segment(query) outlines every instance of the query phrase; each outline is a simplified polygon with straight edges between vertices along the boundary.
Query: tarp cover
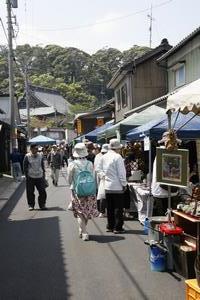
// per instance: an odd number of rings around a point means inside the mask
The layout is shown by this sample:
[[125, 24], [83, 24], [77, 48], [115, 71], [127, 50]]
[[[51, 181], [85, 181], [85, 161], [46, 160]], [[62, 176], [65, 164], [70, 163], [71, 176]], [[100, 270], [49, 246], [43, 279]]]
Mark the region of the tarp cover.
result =
[[[177, 134], [178, 138], [183, 139], [199, 139], [200, 137], [200, 116], [196, 115], [195, 114], [191, 112], [186, 115], [183, 114], [179, 112], [173, 112], [171, 118], [172, 128], [174, 128], [177, 132]], [[168, 120], [166, 115], [163, 119], [155, 120], [146, 124], [142, 126], [140, 126], [130, 131], [129, 132], [126, 136], [127, 140], [139, 140], [143, 139], [145, 135], [150, 137], [152, 139], [160, 139], [162, 136], [163, 132], [164, 132], [168, 130]]]
[[175, 111], [179, 110], [183, 113], [186, 114], [191, 111], [197, 114], [198, 112], [200, 115], [200, 79], [196, 80], [182, 88], [172, 95], [168, 97], [167, 102], [167, 110], [175, 110]]
[[86, 135], [85, 133], [85, 138], [93, 142], [96, 142], [97, 140], [97, 135], [104, 131], [113, 125], [114, 121], [115, 120], [112, 120], [105, 123], [105, 124], [88, 133]]
[[144, 124], [159, 117], [166, 115], [166, 110], [155, 105], [153, 105], [139, 113], [135, 113], [123, 120], [116, 124], [112, 126], [104, 132], [106, 138], [109, 138], [117, 135], [116, 131], [119, 131], [120, 135], [126, 134], [131, 129]]
[[50, 138], [42, 135], [38, 135], [40, 136], [37, 136], [29, 140], [28, 143], [29, 144], [45, 145], [56, 144], [56, 140]]

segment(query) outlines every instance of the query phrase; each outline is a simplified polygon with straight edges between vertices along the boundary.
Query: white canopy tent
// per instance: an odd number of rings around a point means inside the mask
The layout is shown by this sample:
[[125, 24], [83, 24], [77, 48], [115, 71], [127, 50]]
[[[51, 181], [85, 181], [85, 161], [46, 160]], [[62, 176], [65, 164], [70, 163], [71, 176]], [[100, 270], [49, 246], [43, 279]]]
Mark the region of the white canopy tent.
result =
[[200, 112], [200, 77], [199, 79], [192, 82], [182, 88], [172, 95], [169, 96], [167, 100], [167, 111], [172, 110], [179, 110], [183, 113], [186, 114], [191, 111], [195, 113], [195, 114], [199, 114]]

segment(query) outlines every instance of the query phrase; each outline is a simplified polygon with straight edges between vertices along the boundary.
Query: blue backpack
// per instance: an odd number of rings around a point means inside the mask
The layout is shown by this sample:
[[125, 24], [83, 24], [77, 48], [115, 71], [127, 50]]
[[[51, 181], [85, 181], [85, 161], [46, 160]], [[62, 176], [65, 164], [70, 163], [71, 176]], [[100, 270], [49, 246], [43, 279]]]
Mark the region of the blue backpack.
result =
[[96, 195], [96, 182], [93, 174], [89, 171], [87, 169], [89, 162], [88, 162], [86, 166], [85, 170], [81, 170], [79, 166], [76, 163], [76, 165], [80, 170], [74, 181], [74, 191], [78, 197], [85, 197], [93, 195]]

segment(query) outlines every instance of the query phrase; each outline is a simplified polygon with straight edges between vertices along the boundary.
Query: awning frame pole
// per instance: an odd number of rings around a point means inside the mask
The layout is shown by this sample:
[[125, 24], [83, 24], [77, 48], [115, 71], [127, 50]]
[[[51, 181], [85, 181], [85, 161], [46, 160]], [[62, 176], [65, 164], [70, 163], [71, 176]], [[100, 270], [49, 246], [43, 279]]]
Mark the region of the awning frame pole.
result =
[[[171, 187], [172, 186], [168, 185], [168, 208], [167, 210], [168, 222], [171, 223], [172, 212], [171, 201]], [[167, 114], [168, 116], [168, 130], [172, 129], [171, 128], [171, 118], [172, 114], [171, 110], [168, 110]]]

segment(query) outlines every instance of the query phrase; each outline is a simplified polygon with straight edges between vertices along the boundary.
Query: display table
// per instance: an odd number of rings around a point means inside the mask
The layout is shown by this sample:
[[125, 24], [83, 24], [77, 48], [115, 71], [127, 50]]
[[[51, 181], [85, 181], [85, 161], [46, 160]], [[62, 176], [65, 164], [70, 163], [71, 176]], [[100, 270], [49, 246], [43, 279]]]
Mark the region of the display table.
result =
[[187, 233], [192, 234], [190, 235], [195, 234], [196, 236], [197, 242], [196, 244], [197, 254], [200, 253], [200, 218], [197, 218], [190, 215], [188, 215], [180, 211], [174, 210], [173, 209], [174, 217], [175, 224], [183, 228], [183, 230]]
[[150, 194], [149, 187], [145, 186], [144, 184], [132, 182], [130, 182], [128, 183], [130, 191], [130, 192], [135, 194], [134, 201], [135, 201], [135, 205], [137, 209], [138, 215], [138, 219], [140, 222], [140, 223], [144, 225], [144, 223], [145, 219], [150, 217], [152, 216], [153, 208], [153, 197], [150, 196]]

